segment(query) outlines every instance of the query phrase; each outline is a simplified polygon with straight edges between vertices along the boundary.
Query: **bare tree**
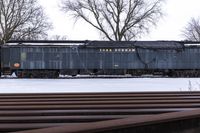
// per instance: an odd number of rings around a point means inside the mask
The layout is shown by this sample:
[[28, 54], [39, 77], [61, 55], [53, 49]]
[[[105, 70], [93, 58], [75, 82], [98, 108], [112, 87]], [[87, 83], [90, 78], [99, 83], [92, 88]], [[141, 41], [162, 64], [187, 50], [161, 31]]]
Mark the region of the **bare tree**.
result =
[[194, 41], [200, 41], [200, 18], [197, 19], [193, 18], [192, 18], [187, 25], [183, 31], [183, 36], [187, 39], [185, 40]]
[[123, 40], [130, 40], [135, 39], [139, 37], [144, 33], [148, 33], [151, 26], [156, 24], [161, 16], [162, 16], [162, 8], [163, 0], [72, 0], [64, 0], [62, 3], [61, 9], [65, 12], [67, 13], [71, 13], [76, 19], [77, 20], [80, 18], [84, 20], [91, 25], [100, 31], [104, 36], [106, 38], [109, 40], [116, 40], [120, 41]]
[[51, 23], [47, 22], [47, 18], [44, 13], [42, 7], [37, 4], [37, 0], [0, 0], [0, 44], [2, 44], [7, 41], [11, 39], [18, 39], [16, 40], [23, 39], [29, 40], [32, 39], [42, 39], [46, 37], [47, 36], [47, 32], [51, 27]]
[[54, 35], [50, 37], [49, 40], [67, 40], [67, 36], [63, 35]]

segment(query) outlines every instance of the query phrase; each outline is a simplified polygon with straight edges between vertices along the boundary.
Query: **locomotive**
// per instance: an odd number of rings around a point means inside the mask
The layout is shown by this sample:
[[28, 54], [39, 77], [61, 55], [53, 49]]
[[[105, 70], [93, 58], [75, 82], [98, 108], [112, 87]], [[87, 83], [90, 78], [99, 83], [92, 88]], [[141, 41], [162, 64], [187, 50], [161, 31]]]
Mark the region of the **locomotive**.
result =
[[13, 73], [20, 78], [57, 78], [61, 75], [69, 75], [73, 76], [80, 75], [127, 75], [138, 76], [150, 74], [153, 75], [159, 75], [173, 77], [200, 77], [200, 49], [199, 42], [177, 41], [56, 41], [38, 40], [36, 41], [9, 41], [0, 47], [0, 56], [1, 62], [0, 75], [12, 75]]

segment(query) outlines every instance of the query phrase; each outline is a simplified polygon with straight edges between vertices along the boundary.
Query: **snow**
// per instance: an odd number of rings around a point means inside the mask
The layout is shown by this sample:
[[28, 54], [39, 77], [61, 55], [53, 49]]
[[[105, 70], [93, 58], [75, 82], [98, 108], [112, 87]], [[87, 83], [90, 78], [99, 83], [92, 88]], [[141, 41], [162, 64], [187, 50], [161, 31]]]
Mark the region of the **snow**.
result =
[[200, 78], [115, 78], [110, 79], [106, 78], [106, 79], [93, 78], [91, 79], [0, 79], [0, 93], [45, 93], [58, 92], [56, 93], [63, 92], [133, 92], [154, 91], [188, 91], [193, 90], [195, 91], [200, 90]]

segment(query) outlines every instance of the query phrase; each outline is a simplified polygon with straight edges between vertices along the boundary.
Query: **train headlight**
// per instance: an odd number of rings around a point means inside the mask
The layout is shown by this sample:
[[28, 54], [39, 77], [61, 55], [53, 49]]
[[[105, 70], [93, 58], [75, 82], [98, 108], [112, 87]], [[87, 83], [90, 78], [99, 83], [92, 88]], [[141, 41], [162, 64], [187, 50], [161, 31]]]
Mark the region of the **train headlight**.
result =
[[21, 67], [20, 66], [20, 64], [18, 63], [14, 63], [14, 67], [17, 68]]

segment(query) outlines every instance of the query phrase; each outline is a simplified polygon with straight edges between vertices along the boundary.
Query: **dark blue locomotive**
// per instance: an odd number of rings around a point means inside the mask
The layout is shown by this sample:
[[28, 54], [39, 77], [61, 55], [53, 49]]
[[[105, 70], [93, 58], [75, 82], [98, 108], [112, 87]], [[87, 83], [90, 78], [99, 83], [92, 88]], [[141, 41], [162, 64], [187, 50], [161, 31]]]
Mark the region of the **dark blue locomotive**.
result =
[[145, 74], [160, 75], [165, 75], [175, 77], [195, 77], [200, 76], [200, 47], [198, 42], [165, 41], [125, 41], [121, 42], [109, 41], [10, 41], [1, 47], [1, 75], [8, 75], [15, 73], [17, 77], [36, 78], [56, 78], [60, 75], [58, 74], [75, 76], [79, 74], [102, 75], [122, 75], [129, 74], [135, 76], [140, 76]]

